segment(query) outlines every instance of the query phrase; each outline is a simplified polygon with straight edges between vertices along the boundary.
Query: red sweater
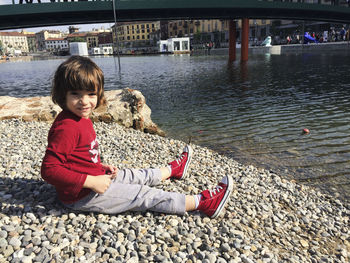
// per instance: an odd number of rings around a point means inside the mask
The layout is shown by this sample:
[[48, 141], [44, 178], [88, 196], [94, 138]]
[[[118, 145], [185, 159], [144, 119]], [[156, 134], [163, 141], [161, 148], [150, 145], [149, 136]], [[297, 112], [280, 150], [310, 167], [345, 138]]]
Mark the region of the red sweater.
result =
[[89, 194], [92, 190], [82, 187], [88, 175], [101, 175], [106, 173], [102, 166], [98, 149], [98, 144], [96, 138], [96, 134], [90, 119], [81, 118], [68, 111], [62, 111], [56, 118], [49, 132], [48, 139], [48, 144], [45, 156], [42, 163], [41, 172], [42, 178], [49, 183], [55, 186], [59, 199], [64, 203], [68, 204], [76, 202]]

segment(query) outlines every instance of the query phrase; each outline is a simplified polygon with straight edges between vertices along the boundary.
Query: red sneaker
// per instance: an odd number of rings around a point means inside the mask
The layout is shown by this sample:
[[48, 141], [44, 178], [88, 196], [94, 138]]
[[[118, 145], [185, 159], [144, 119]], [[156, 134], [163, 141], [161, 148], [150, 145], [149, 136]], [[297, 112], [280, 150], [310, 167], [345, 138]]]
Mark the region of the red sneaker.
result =
[[202, 196], [199, 205], [197, 209], [201, 211], [210, 217], [213, 218], [217, 217], [220, 213], [228, 200], [233, 188], [233, 179], [226, 175], [216, 187], [215, 189], [211, 190], [206, 190], [201, 193]]
[[191, 161], [193, 151], [191, 147], [188, 145], [186, 145], [183, 151], [183, 152], [179, 158], [175, 160], [168, 164], [171, 166], [171, 170], [172, 170], [170, 178], [177, 179], [181, 179], [185, 177], [186, 177], [189, 165]]

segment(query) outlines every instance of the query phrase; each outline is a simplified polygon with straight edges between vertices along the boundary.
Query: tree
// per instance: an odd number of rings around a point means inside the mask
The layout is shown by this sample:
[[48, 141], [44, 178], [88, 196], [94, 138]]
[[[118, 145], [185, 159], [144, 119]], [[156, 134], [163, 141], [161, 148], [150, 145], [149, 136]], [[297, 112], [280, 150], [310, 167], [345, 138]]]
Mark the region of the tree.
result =
[[0, 43], [0, 55], [3, 55], [3, 45], [1, 40]]
[[69, 40], [71, 42], [86, 42], [86, 40], [84, 38], [80, 37], [74, 37]]
[[197, 30], [195, 34], [194, 35], [194, 42], [196, 43], [200, 43], [201, 37], [201, 33], [199, 29], [197, 27]]

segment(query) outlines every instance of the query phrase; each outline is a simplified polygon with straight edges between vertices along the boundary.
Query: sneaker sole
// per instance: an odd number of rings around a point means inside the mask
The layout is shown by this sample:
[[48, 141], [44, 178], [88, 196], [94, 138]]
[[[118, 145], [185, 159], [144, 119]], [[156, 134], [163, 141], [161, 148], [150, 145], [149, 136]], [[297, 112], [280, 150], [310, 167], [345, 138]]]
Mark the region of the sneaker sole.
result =
[[232, 177], [228, 176], [227, 175], [228, 179], [227, 188], [224, 196], [215, 212], [210, 218], [214, 219], [215, 218], [219, 215], [227, 202], [228, 201], [233, 189], [233, 181]]
[[187, 176], [187, 172], [192, 158], [193, 151], [192, 148], [188, 145], [186, 146], [188, 149], [188, 156], [186, 164], [184, 168], [183, 174], [181, 178], [179, 179], [183, 179]]

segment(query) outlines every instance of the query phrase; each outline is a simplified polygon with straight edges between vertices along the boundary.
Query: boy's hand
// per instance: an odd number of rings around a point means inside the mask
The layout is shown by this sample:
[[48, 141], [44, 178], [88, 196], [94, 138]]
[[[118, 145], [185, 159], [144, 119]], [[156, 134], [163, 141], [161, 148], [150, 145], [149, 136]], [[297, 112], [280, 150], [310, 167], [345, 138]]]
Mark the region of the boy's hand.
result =
[[118, 168], [112, 165], [104, 164], [102, 164], [102, 168], [108, 173], [106, 174], [113, 175], [112, 178], [113, 180], [117, 174], [118, 170]]
[[84, 188], [88, 188], [99, 194], [103, 194], [109, 187], [111, 183], [112, 177], [116, 175], [102, 175], [94, 176], [88, 175], [83, 186]]

